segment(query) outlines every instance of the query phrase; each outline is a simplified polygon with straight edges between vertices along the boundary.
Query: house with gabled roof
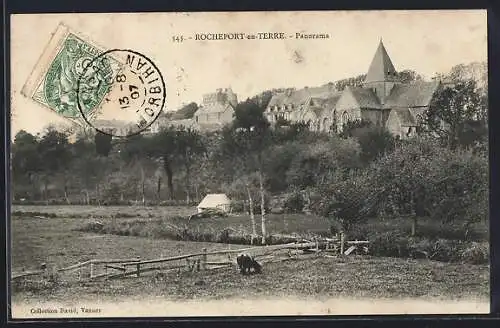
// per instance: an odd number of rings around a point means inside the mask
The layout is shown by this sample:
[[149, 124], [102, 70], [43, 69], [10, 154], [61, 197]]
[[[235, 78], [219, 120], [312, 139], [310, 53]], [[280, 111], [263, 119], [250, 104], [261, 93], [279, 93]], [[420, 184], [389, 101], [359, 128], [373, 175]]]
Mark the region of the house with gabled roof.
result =
[[211, 126], [213, 125], [222, 126], [233, 121], [234, 110], [237, 104], [237, 95], [233, 92], [231, 88], [224, 88], [226, 89], [219, 88], [215, 93], [205, 94], [203, 97], [203, 102], [194, 115], [194, 120], [197, 125], [204, 126]]
[[367, 120], [378, 126], [385, 126], [393, 135], [405, 138], [416, 134], [418, 126], [422, 123], [423, 116], [440, 84], [440, 81], [417, 81], [409, 83], [403, 83], [399, 81], [397, 72], [381, 40], [370, 65], [362, 87], [346, 87], [343, 91], [338, 91], [330, 84], [317, 88], [307, 88], [273, 96], [265, 112], [266, 117], [271, 123], [277, 121], [280, 117], [295, 122], [301, 121], [309, 124], [311, 130], [320, 131], [341, 131], [346, 122], [356, 120]]

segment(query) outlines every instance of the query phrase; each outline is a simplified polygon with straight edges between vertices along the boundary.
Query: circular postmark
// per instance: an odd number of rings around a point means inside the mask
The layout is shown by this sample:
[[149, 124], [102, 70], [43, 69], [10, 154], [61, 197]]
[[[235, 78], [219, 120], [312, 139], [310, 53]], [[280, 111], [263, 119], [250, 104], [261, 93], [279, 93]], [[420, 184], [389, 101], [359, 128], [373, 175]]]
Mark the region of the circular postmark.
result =
[[[101, 133], [117, 137], [126, 137], [138, 134], [152, 125], [162, 111], [165, 104], [166, 90], [163, 78], [158, 68], [149, 58], [138, 52], [127, 49], [112, 49], [99, 54], [86, 64], [78, 80], [77, 87], [77, 102], [78, 108], [85, 122]], [[107, 90], [105, 94], [101, 97], [99, 106], [95, 106], [95, 99], [94, 94]]]

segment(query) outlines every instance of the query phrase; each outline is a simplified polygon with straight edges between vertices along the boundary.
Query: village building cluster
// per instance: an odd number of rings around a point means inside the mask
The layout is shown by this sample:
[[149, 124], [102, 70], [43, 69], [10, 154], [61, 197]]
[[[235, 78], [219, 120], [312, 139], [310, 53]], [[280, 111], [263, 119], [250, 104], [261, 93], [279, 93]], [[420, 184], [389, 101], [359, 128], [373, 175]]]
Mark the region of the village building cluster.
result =
[[312, 131], [340, 132], [344, 124], [353, 120], [366, 120], [377, 126], [384, 126], [394, 135], [403, 138], [414, 136], [422, 121], [424, 112], [428, 107], [439, 85], [440, 81], [415, 81], [408, 83], [402, 83], [398, 79], [396, 70], [381, 40], [370, 65], [362, 87], [354, 87], [348, 86], [342, 91], [337, 90], [332, 83], [321, 87], [290, 90], [273, 96], [266, 109], [265, 116], [272, 123], [277, 123], [281, 118], [293, 122], [306, 122]]
[[[333, 82], [319, 87], [307, 87], [298, 90], [290, 89], [273, 95], [266, 109], [264, 114], [270, 123], [275, 124], [283, 119], [292, 122], [305, 122], [311, 130], [325, 132], [341, 132], [345, 122], [356, 120], [367, 120], [378, 126], [385, 126], [392, 134], [401, 138], [407, 138], [415, 135], [419, 126], [422, 122], [424, 113], [429, 106], [434, 95], [441, 82], [436, 80], [430, 81], [414, 81], [405, 83], [399, 80], [396, 70], [387, 52], [381, 39], [361, 87], [348, 86], [342, 90], [337, 90]], [[237, 95], [228, 87], [203, 96], [203, 101], [192, 119], [178, 120], [170, 120], [160, 117], [151, 127], [150, 132], [157, 132], [163, 126], [167, 125], [182, 126], [198, 129], [209, 130], [218, 129], [232, 121], [234, 110], [237, 104]]]

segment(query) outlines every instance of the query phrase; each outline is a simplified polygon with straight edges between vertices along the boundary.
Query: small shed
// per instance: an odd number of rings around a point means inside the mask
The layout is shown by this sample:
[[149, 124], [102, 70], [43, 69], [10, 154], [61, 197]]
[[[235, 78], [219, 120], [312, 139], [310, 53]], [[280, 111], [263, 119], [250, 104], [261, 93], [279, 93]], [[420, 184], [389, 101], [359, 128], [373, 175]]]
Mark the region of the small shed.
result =
[[199, 204], [197, 207], [198, 213], [199, 213], [206, 209], [217, 209], [221, 210], [225, 212], [229, 212], [231, 203], [230, 199], [228, 198], [226, 194], [209, 194], [204, 197], [204, 198]]

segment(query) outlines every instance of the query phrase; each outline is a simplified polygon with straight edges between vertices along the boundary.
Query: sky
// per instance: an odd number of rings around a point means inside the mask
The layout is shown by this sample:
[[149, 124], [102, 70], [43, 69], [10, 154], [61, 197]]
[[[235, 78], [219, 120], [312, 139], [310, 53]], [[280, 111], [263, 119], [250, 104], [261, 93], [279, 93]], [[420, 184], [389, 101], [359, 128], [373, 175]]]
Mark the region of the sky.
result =
[[[29, 78], [58, 24], [62, 23], [103, 49], [131, 49], [144, 54], [153, 61], [163, 75], [167, 91], [165, 110], [174, 110], [189, 102], [201, 102], [203, 94], [213, 92], [218, 88], [231, 87], [241, 101], [269, 88], [317, 86], [333, 81], [366, 73], [381, 37], [396, 70], [411, 69], [428, 78], [439, 72], [447, 72], [456, 64], [487, 60], [487, 31], [486, 10], [456, 11], [362, 11], [207, 13], [138, 13], [106, 14], [44, 14], [12, 15], [11, 20], [11, 133], [13, 137], [21, 128], [33, 134], [42, 131], [47, 125], [66, 122], [63, 118], [22, 95], [20, 91]], [[317, 33], [328, 34], [329, 39], [239, 40], [196, 41], [186, 39], [198, 33], [255, 33], [260, 32], [282, 32], [288, 35]], [[185, 42], [174, 42], [172, 37], [183, 35]]]

